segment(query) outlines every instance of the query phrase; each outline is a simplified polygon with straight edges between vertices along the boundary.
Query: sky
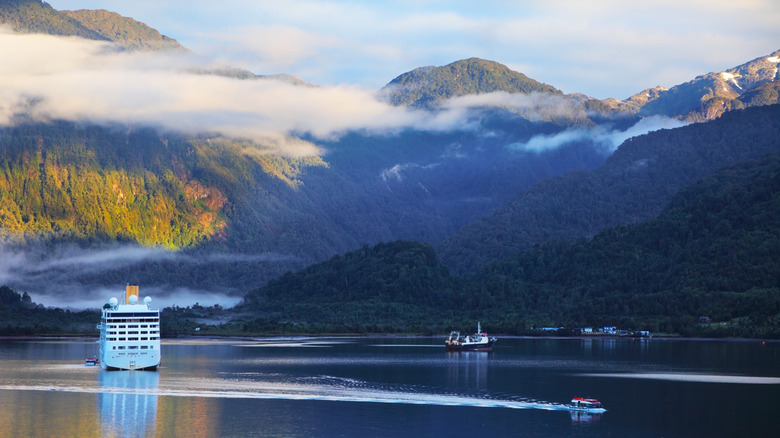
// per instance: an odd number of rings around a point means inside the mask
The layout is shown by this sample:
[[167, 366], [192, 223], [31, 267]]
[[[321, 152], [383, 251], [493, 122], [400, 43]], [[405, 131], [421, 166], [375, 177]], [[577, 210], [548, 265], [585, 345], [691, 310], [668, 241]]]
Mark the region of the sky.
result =
[[643, 1], [607, 0], [532, 0], [526, 1], [492, 0], [473, 1], [433, 0], [366, 1], [350, 0], [309, 1], [204, 0], [48, 0], [57, 10], [106, 9], [138, 20], [175, 39], [199, 55], [219, 63], [245, 68], [257, 74], [287, 73], [314, 84], [326, 86], [352, 86], [377, 90], [400, 74], [422, 66], [437, 66], [472, 57], [497, 61], [536, 80], [552, 85], [567, 93], [583, 93], [596, 98], [626, 98], [646, 88], [658, 86], [671, 87], [705, 73], [724, 70], [780, 49], [780, 2], [776, 0], [665, 0]]

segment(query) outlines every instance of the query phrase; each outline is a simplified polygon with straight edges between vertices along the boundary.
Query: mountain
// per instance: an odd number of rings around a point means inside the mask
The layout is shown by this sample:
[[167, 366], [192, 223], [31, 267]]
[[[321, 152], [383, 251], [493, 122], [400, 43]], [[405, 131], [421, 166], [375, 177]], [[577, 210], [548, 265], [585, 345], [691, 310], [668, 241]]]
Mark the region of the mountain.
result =
[[[565, 94], [555, 87], [539, 82], [496, 62], [477, 58], [469, 58], [438, 67], [430, 66], [418, 68], [397, 77], [380, 90], [379, 97], [394, 105], [437, 111], [447, 107], [449, 99], [498, 93], [503, 93], [509, 96], [524, 96], [524, 99], [513, 100], [509, 98], [505, 103], [498, 103], [497, 107], [502, 111], [517, 115], [532, 121], [543, 121], [565, 126], [594, 126], [601, 123], [636, 123], [635, 109], [620, 105], [611, 105], [581, 94]], [[475, 108], [488, 105], [475, 99], [470, 105]]]
[[691, 121], [705, 121], [714, 119], [729, 110], [778, 103], [780, 50], [722, 72], [712, 72], [668, 89], [661, 87], [648, 88], [624, 100], [610, 99], [600, 100], [579, 94], [564, 94], [553, 86], [539, 82], [496, 62], [473, 58], [457, 61], [441, 67], [421, 67], [396, 77], [381, 90], [380, 95], [392, 104], [435, 110], [441, 107], [447, 99], [497, 92], [525, 95], [546, 96], [546, 100], [537, 98], [540, 104], [534, 104], [532, 111], [524, 111], [516, 108], [510, 109], [526, 117], [553, 121], [560, 120], [560, 115], [544, 113], [550, 107], [564, 103], [571, 109], [564, 119], [564, 123], [586, 125], [603, 117], [627, 117], [634, 114], [644, 117], [659, 115]]
[[[326, 333], [440, 333], [474, 320], [488, 321], [493, 331], [510, 334], [534, 333], [530, 328], [547, 325], [573, 327], [614, 325], [631, 330], [645, 330], [694, 336], [730, 336], [780, 338], [780, 152], [726, 167], [680, 191], [657, 218], [638, 224], [609, 228], [591, 238], [569, 243], [550, 242], [527, 249], [490, 264], [469, 280], [453, 276], [438, 261], [433, 248], [426, 244], [399, 241], [362, 248], [286, 274], [247, 294], [236, 308], [192, 306], [167, 308], [165, 334], [194, 333], [197, 326], [213, 334]], [[36, 305], [27, 293], [20, 294], [5, 286], [0, 287], [0, 315], [5, 323], [0, 334], [85, 333], [94, 321], [94, 310], [75, 313]], [[223, 322], [214, 327], [214, 317]]]
[[76, 11], [62, 11], [62, 13], [72, 18], [86, 28], [124, 47], [132, 49], [157, 50], [184, 50], [183, 46], [176, 40], [161, 34], [156, 30], [131, 18], [124, 17], [116, 13], [103, 10], [78, 10]]
[[455, 305], [469, 302], [468, 283], [449, 275], [448, 271], [437, 263], [436, 255], [430, 246], [413, 242], [397, 241], [364, 248], [338, 256], [293, 273], [288, 273], [268, 283], [265, 287], [247, 294], [239, 310], [243, 315], [250, 314], [250, 326], [253, 318], [296, 326], [301, 331], [370, 332], [441, 331], [446, 329], [448, 318], [462, 318]]
[[774, 153], [756, 160], [749, 160], [721, 170], [681, 190], [657, 218], [640, 224], [610, 228], [589, 239], [582, 239], [570, 244], [552, 243], [538, 245], [485, 267], [474, 279], [493, 295], [494, 300], [507, 306], [506, 311], [546, 318], [542, 323], [579, 326], [611, 324], [691, 335], [726, 336], [780, 337], [780, 185], [780, 154]]
[[76, 36], [88, 39], [101, 40], [107, 40], [107, 38], [85, 27], [77, 20], [52, 8], [49, 4], [39, 0], [3, 0], [0, 4], [0, 24], [8, 26], [14, 31], [24, 33], [42, 33], [65, 36]]
[[390, 81], [382, 90], [385, 99], [395, 105], [404, 105], [431, 109], [444, 100], [461, 96], [502, 91], [509, 93], [520, 93], [524, 94], [537, 93], [564, 95], [561, 91], [550, 85], [541, 83], [496, 62], [473, 58], [469, 58], [440, 67], [422, 67], [403, 74]]
[[[275, 155], [250, 142], [216, 137], [188, 137], [147, 128], [111, 127], [63, 122], [47, 124], [22, 124], [0, 130], [0, 222], [7, 258], [27, 260], [1, 272], [14, 288], [46, 294], [89, 286], [95, 289], [139, 280], [148, 289], [163, 288], [159, 295], [171, 293], [170, 286], [235, 294], [254, 288], [283, 273], [370, 244], [398, 239], [438, 242], [538, 180], [576, 168], [593, 169], [605, 160], [604, 152], [586, 139], [541, 153], [515, 150], [506, 146], [529, 138], [536, 132], [560, 132], [559, 126], [533, 124], [521, 118], [507, 119], [493, 117], [489, 137], [476, 132], [430, 133], [411, 131], [389, 136], [352, 133], [332, 142], [319, 143], [329, 154], [298, 158]], [[111, 262], [91, 266], [94, 254], [112, 254]], [[60, 261], [75, 260], [78, 270]], [[137, 244], [168, 251], [138, 249]], [[57, 265], [38, 271], [29, 266], [44, 266]]]
[[474, 272], [477, 267], [530, 246], [552, 240], [569, 240], [592, 235], [608, 227], [639, 222], [655, 217], [680, 189], [723, 167], [780, 150], [780, 104], [730, 112], [711, 122], [690, 125], [672, 130], [662, 130], [629, 139], [601, 166], [592, 172], [580, 171], [541, 181], [480, 220], [468, 225], [437, 247], [442, 261], [460, 273]]
[[660, 90], [639, 108], [639, 114], [643, 116], [660, 115], [683, 118], [692, 121], [710, 120], [721, 115], [726, 111], [757, 105], [780, 103], [777, 96], [777, 89], [780, 78], [777, 71], [780, 64], [780, 50], [765, 56], [760, 57], [741, 65], [722, 72], [713, 72], [699, 76], [692, 80], [675, 86], [667, 90]]
[[575, 327], [613, 325], [628, 328], [692, 335], [780, 337], [780, 152], [720, 170], [680, 191], [657, 218], [639, 224], [609, 228], [591, 238], [569, 243], [547, 243], [524, 250], [489, 265], [470, 280], [452, 276], [438, 261], [431, 246], [412, 242], [393, 242], [363, 248], [282, 276], [246, 295], [236, 320], [247, 332], [285, 327], [291, 332], [441, 332], [468, 319], [488, 321], [495, 332], [525, 333], [529, 327], [543, 325]]
[[[681, 131], [663, 131], [628, 142], [605, 164], [618, 140], [630, 136], [629, 128], [642, 119], [640, 109], [666, 95], [667, 90], [653, 89], [626, 102], [601, 101], [579, 94], [568, 95], [494, 62], [471, 58], [442, 67], [426, 67], [399, 76], [379, 93], [390, 101], [434, 118], [454, 109], [465, 114], [463, 125], [450, 131], [406, 129], [390, 132], [349, 132], [325, 140], [297, 133], [326, 152], [321, 156], [292, 158], [274, 153], [250, 141], [209, 135], [191, 136], [147, 127], [58, 121], [46, 124], [27, 122], [20, 113], [13, 126], [0, 127], [0, 251], [4, 261], [0, 280], [36, 296], [82, 296], [88, 302], [103, 290], [137, 280], [157, 296], [176, 297], [177, 301], [208, 294], [236, 297], [281, 275], [369, 245], [401, 239], [435, 246], [446, 264], [463, 273], [541, 241], [591, 236], [608, 226], [642, 221], [657, 215], [679, 189], [724, 165], [750, 158], [776, 144], [776, 113], [757, 111], [722, 115], [717, 128], [688, 127]], [[135, 21], [106, 11], [58, 11], [36, 0], [14, 0], [0, 4], [1, 20], [21, 32], [41, 32], [115, 42], [131, 49], [176, 47], [173, 41]], [[739, 99], [760, 106], [777, 97], [776, 81], [756, 81]], [[260, 81], [263, 77], [237, 68], [186, 72]], [[304, 87], [315, 86], [285, 75], [286, 80]], [[534, 184], [554, 176], [553, 183]]]
[[87, 39], [111, 41], [129, 49], [167, 50], [171, 49], [180, 50], [184, 49], [177, 41], [164, 35], [142, 23], [115, 13], [103, 10], [57, 11], [48, 4], [40, 0], [3, 0], [0, 4], [0, 23], [10, 26], [12, 30], [22, 33], [42, 33], [63, 36], [76, 36]]

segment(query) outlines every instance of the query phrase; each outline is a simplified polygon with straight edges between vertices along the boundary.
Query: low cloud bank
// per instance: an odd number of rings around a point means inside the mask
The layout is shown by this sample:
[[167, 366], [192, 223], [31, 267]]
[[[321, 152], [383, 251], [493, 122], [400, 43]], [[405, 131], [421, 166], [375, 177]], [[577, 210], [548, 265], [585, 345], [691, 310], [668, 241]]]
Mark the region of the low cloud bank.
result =
[[[260, 264], [292, 261], [294, 257], [274, 253], [246, 254], [215, 253], [196, 255], [134, 245], [116, 245], [95, 249], [86, 249], [74, 246], [63, 245], [47, 250], [36, 248], [23, 250], [0, 244], [0, 285], [7, 285], [20, 293], [28, 292], [34, 302], [50, 307], [75, 308], [96, 308], [113, 296], [122, 296], [126, 282], [96, 287], [85, 285], [85, 278], [96, 277], [114, 270], [126, 268], [145, 262], [157, 262], [213, 267], [218, 264]], [[150, 284], [141, 280], [141, 296], [153, 296], [155, 306], [164, 307], [175, 305], [185, 307], [198, 303], [205, 306], [217, 304], [227, 308], [236, 304], [245, 291], [229, 287], [213, 288], [180, 287], [169, 284]], [[126, 281], [138, 281], [138, 278], [130, 278]]]
[[[24, 35], [0, 31], [0, 83], [0, 126], [12, 125], [21, 121], [47, 121], [56, 119], [102, 123], [145, 124], [188, 134], [212, 134], [254, 140], [265, 151], [294, 156], [316, 155], [323, 153], [315, 144], [299, 139], [297, 134], [306, 134], [319, 139], [334, 139], [348, 131], [360, 131], [380, 134], [405, 129], [433, 131], [468, 130], [479, 128], [479, 120], [474, 118], [472, 108], [498, 107], [523, 111], [532, 119], [535, 112], [550, 117], [582, 114], [561, 96], [511, 94], [502, 92], [455, 98], [444, 102], [438, 111], [431, 112], [390, 105], [377, 98], [377, 91], [351, 86], [316, 87], [297, 84], [283, 77], [270, 76], [258, 79], [242, 79], [203, 73], [221, 68], [191, 54], [130, 51], [122, 50], [112, 43], [36, 34]], [[583, 132], [566, 132], [557, 138], [540, 139], [526, 145], [526, 149], [539, 150], [564, 141], [564, 136], [587, 135]]]
[[657, 130], [678, 128], [688, 123], [662, 116], [653, 116], [642, 119], [628, 129], [623, 131], [604, 127], [599, 127], [591, 129], [572, 128], [552, 135], [540, 135], [532, 137], [529, 141], [521, 143], [513, 143], [507, 146], [511, 149], [535, 152], [544, 152], [558, 148], [568, 143], [579, 141], [589, 141], [604, 148], [605, 152], [614, 152], [625, 140]]
[[110, 122], [152, 125], [190, 134], [213, 133], [231, 137], [252, 139], [273, 151], [296, 156], [318, 154], [319, 150], [311, 143], [291, 138], [291, 133], [307, 133], [319, 138], [330, 138], [349, 130], [378, 131], [418, 126], [424, 118], [419, 114], [378, 101], [374, 92], [350, 86], [316, 87], [297, 85], [284, 78], [272, 77], [248, 80], [202, 73], [218, 68], [188, 54], [122, 51], [111, 43], [43, 35], [23, 35], [0, 32], [0, 58], [4, 60], [0, 68], [0, 126], [13, 124], [19, 121], [46, 121], [58, 119], [99, 123]]

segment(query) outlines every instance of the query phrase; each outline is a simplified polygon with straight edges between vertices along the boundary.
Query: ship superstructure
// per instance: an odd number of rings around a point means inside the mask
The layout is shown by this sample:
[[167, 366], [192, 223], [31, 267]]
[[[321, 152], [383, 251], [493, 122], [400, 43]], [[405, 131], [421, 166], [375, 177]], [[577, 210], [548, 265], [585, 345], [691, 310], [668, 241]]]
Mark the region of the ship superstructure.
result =
[[138, 302], [139, 287], [135, 285], [127, 285], [122, 303], [117, 298], [113, 297], [103, 306], [101, 321], [97, 327], [100, 331], [99, 350], [99, 363], [103, 369], [114, 370], [129, 370], [156, 369], [161, 363], [160, 321], [160, 311], [151, 307], [151, 297], [144, 298], [142, 303]]

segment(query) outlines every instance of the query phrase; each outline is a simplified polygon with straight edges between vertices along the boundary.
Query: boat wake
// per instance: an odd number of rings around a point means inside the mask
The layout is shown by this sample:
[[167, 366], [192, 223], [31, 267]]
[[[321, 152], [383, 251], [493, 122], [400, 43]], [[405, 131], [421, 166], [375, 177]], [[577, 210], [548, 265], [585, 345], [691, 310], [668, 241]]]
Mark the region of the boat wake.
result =
[[748, 376], [707, 374], [685, 373], [588, 373], [581, 376], [594, 377], [636, 379], [659, 380], [687, 382], [706, 383], [748, 384], [780, 384], [780, 377]]
[[0, 386], [0, 390], [25, 391], [50, 391], [76, 393], [89, 393], [113, 395], [193, 397], [271, 400], [297, 400], [397, 404], [494, 408], [556, 410], [569, 410], [564, 404], [542, 402], [535, 400], [528, 401], [503, 399], [481, 398], [459, 395], [438, 394], [373, 390], [344, 390], [329, 388], [311, 388], [305, 391], [300, 388], [289, 391], [270, 388], [270, 391], [245, 390], [190, 388], [181, 389], [167, 388], [90, 387], [61, 385], [18, 385], [6, 384]]

